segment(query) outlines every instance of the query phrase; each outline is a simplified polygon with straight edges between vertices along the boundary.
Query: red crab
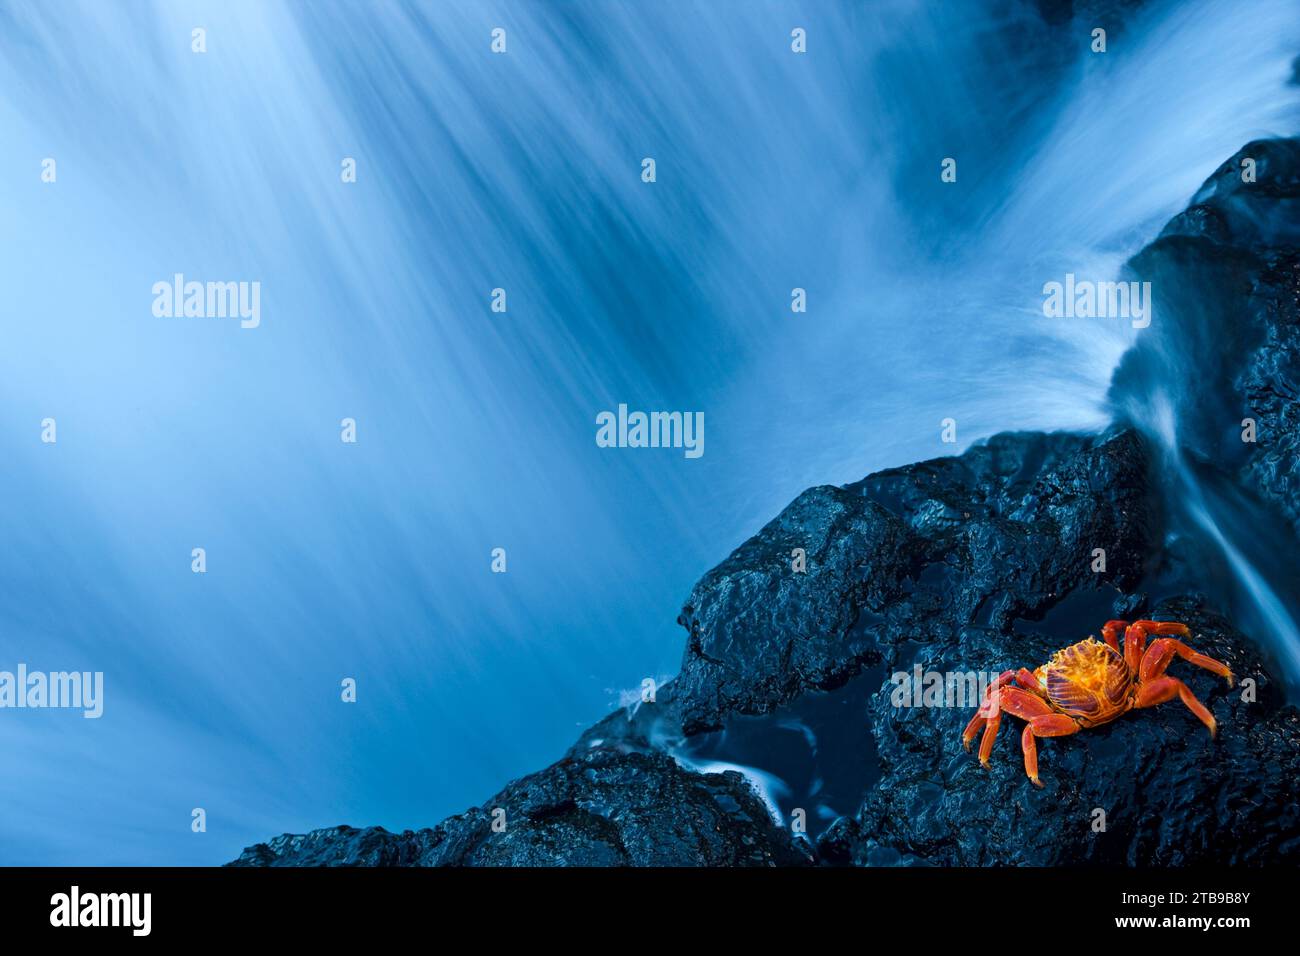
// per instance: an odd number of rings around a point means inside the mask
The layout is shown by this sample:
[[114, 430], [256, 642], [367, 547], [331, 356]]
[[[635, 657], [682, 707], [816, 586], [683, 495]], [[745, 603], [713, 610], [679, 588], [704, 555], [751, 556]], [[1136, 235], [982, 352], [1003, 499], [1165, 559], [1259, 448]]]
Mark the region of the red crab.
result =
[[[1112, 619], [1101, 628], [1105, 644], [1091, 637], [1056, 652], [1048, 663], [1032, 672], [1025, 668], [1002, 673], [988, 689], [978, 711], [963, 733], [963, 744], [969, 752], [971, 742], [983, 726], [978, 758], [986, 768], [1003, 711], [1028, 721], [1022, 735], [1025, 770], [1031, 781], [1039, 787], [1036, 738], [1065, 736], [1112, 721], [1131, 709], [1153, 707], [1177, 696], [1214, 735], [1217, 727], [1214, 717], [1181, 681], [1164, 673], [1175, 655], [1226, 678], [1231, 687], [1234, 679], [1228, 666], [1167, 635], [1189, 636], [1189, 629], [1181, 623], [1141, 620], [1131, 623]], [[1125, 632], [1122, 657], [1117, 635]], [[1147, 635], [1161, 636], [1146, 648]]]

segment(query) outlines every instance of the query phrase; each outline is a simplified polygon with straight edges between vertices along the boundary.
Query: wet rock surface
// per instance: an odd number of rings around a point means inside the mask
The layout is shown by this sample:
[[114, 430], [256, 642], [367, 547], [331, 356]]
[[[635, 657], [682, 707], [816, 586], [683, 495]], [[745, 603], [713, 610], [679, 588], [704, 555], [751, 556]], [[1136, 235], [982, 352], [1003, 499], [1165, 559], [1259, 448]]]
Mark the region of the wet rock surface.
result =
[[[1039, 741], [1040, 790], [1026, 779], [1020, 743], [1021, 720], [1004, 718], [988, 771], [958, 744], [971, 710], [894, 707], [883, 692], [874, 702], [873, 724], [885, 776], [855, 816], [839, 820], [820, 840], [820, 857], [829, 864], [1042, 865], [1103, 864], [1180, 866], [1193, 863], [1260, 864], [1300, 860], [1300, 812], [1292, 793], [1300, 768], [1300, 715], [1285, 700], [1241, 634], [1194, 599], [1178, 597], [1154, 608], [1154, 617], [1188, 623], [1193, 647], [1229, 664], [1238, 678], [1254, 681], [1254, 701], [1243, 700], [1243, 686], [1230, 690], [1222, 679], [1179, 660], [1170, 668], [1214, 714], [1220, 730], [1214, 738], [1179, 700], [1127, 714], [1112, 723], [1063, 738]], [[1040, 665], [1070, 633], [1068, 622], [1052, 620], [1047, 627], [1017, 629], [1011, 637], [983, 630], [925, 648], [928, 665], [937, 669], [963, 669], [975, 655], [1001, 666]]]
[[450, 818], [430, 829], [392, 833], [380, 828], [334, 827], [296, 836], [287, 834], [246, 849], [231, 866], [786, 866], [812, 863], [811, 848], [774, 823], [767, 809], [739, 773], [699, 774], [682, 768], [667, 754], [596, 746], [514, 782], [481, 807]]
[[[1131, 278], [1150, 282], [1158, 305], [1158, 316], [1122, 360], [1110, 394], [1119, 414], [1140, 423], [1154, 409], [1165, 409], [1176, 445], [1203, 470], [1214, 470], [1235, 488], [1250, 493], [1300, 534], [1300, 306], [1300, 139], [1252, 141], [1211, 175], [1189, 204], [1130, 264]], [[1241, 439], [1247, 418], [1253, 423], [1254, 441]], [[1188, 369], [1196, 369], [1196, 381], [1187, 382]], [[1243, 181], [1249, 162], [1253, 181]]]
[[[1147, 460], [1141, 439], [1132, 431], [1115, 431], [1100, 437], [1038, 433], [999, 435], [961, 455], [884, 471], [842, 488], [820, 487], [809, 490], [696, 585], [679, 620], [691, 633], [677, 684], [686, 733], [717, 728], [729, 713], [761, 714], [809, 689], [835, 688], [868, 664], [895, 663], [900, 645], [948, 639], [975, 622], [995, 628], [1048, 607], [1076, 587], [1107, 581], [1122, 589], [1142, 579], [1157, 516], [1149, 506]], [[801, 547], [807, 558], [807, 572], [794, 572], [791, 554]], [[1092, 571], [1093, 551], [1105, 551], [1106, 572]]]

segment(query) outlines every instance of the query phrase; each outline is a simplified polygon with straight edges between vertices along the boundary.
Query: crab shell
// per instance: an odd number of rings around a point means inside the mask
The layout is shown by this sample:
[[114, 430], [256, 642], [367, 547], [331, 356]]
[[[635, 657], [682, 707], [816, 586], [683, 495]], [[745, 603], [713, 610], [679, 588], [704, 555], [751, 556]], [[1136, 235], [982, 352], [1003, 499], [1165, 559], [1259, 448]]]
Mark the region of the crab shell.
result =
[[1036, 670], [1035, 675], [1043, 686], [1051, 703], [1062, 712], [1078, 720], [1083, 727], [1091, 727], [1112, 721], [1132, 708], [1133, 675], [1122, 656], [1108, 645], [1093, 638], [1088, 638], [1055, 653], [1049, 662]]

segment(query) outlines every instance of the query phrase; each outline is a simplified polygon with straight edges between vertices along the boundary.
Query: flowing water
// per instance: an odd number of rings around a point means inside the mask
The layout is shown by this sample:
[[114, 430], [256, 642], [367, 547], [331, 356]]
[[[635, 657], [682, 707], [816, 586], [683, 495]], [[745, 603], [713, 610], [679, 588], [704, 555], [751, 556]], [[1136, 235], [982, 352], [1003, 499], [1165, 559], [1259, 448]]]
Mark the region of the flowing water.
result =
[[[0, 252], [5, 289], [0, 367], [0, 666], [105, 671], [105, 713], [0, 712], [0, 745], [13, 771], [0, 777], [0, 860], [12, 863], [218, 863], [265, 836], [337, 823], [421, 827], [490, 797], [507, 779], [546, 764], [645, 677], [674, 673], [684, 640], [673, 619], [692, 582], [806, 487], [953, 451], [1001, 429], [1102, 427], [1111, 372], [1137, 332], [1123, 321], [1044, 319], [1041, 286], [1070, 272], [1106, 278], [1155, 234], [1212, 170], [1250, 138], [1296, 131], [1298, 23], [1290, 2], [1148, 4], [1112, 26], [1105, 55], [1087, 51], [1092, 21], [1046, 23], [1028, 2], [408, 3], [377, 8], [252, 0], [116, 4], [7, 0], [0, 8]], [[617, 407], [705, 412], [705, 454], [597, 447], [594, 416]], [[187, 279], [261, 282], [261, 325], [151, 315], [154, 282]], [[341, 419], [357, 420], [358, 443], [340, 443]], [[58, 420], [57, 445], [39, 441], [44, 418]], [[807, 29], [808, 53], [790, 52], [794, 26]], [[957, 183], [940, 182], [943, 158], [957, 158]], [[507, 53], [490, 52], [492, 28], [506, 29]], [[207, 810], [208, 832], [190, 832], [194, 807]], [[206, 548], [207, 573], [190, 572], [194, 547]], [[807, 289], [807, 312], [791, 313], [793, 288]], [[357, 680], [357, 703], [339, 701], [345, 677]], [[57, 182], [40, 181], [43, 158], [57, 159]], [[357, 182], [340, 182], [343, 158], [357, 160]], [[942, 419], [956, 421], [957, 445], [940, 441]], [[508, 312], [490, 311], [492, 289], [507, 291]], [[642, 158], [656, 159], [657, 182], [641, 182]], [[508, 553], [506, 574], [489, 570], [496, 547]], [[206, 28], [206, 53], [191, 52], [194, 27]]]

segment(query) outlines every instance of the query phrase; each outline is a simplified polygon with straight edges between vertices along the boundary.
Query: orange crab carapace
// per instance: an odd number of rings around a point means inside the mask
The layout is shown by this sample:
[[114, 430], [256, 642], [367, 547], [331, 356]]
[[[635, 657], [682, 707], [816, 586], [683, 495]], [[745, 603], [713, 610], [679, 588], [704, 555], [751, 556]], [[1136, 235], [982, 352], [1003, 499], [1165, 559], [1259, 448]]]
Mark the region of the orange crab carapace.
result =
[[[1026, 774], [1039, 787], [1036, 738], [1065, 736], [1112, 721], [1131, 709], [1152, 707], [1178, 697], [1214, 735], [1217, 726], [1214, 717], [1181, 681], [1164, 673], [1175, 656], [1227, 678], [1230, 687], [1234, 679], [1228, 666], [1196, 651], [1176, 638], [1189, 636], [1189, 629], [1181, 623], [1140, 620], [1132, 623], [1112, 619], [1102, 627], [1103, 643], [1091, 637], [1058, 651], [1048, 663], [1031, 672], [1027, 668], [1002, 673], [987, 690], [977, 712], [964, 731], [963, 743], [968, 751], [972, 740], [983, 729], [978, 758], [986, 768], [1003, 711], [1027, 721], [1021, 738]], [[1158, 636], [1148, 647], [1145, 640], [1152, 635]], [[1118, 642], [1123, 631], [1123, 653]]]

